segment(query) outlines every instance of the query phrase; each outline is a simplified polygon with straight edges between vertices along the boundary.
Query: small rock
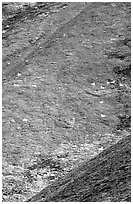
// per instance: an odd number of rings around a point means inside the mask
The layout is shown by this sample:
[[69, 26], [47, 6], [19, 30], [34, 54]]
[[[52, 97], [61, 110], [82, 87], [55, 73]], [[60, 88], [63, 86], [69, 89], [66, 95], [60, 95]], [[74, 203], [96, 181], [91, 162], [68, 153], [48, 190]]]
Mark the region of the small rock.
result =
[[18, 130], [22, 129], [20, 128], [22, 127], [17, 127]]
[[100, 101], [100, 104], [103, 104], [103, 101]]
[[29, 120], [25, 118], [25, 119], [22, 120], [25, 122], [27, 122]]
[[14, 84], [13, 86], [17, 87], [21, 85], [18, 84]]
[[120, 87], [125, 86], [123, 84], [119, 83], [119, 86], [122, 86]]
[[101, 117], [106, 117], [106, 115], [102, 114], [101, 113]]
[[12, 122], [15, 122], [15, 120], [13, 119], [9, 120]]
[[30, 62], [26, 59], [25, 62], [26, 63]]
[[100, 146], [99, 151], [103, 151], [104, 149], [105, 148], [101, 147]]
[[95, 85], [95, 82], [90, 84], [93, 86]]
[[114, 80], [109, 83], [112, 84], [113, 84], [117, 81]]
[[21, 76], [20, 72], [19, 74], [18, 72], [17, 76]]

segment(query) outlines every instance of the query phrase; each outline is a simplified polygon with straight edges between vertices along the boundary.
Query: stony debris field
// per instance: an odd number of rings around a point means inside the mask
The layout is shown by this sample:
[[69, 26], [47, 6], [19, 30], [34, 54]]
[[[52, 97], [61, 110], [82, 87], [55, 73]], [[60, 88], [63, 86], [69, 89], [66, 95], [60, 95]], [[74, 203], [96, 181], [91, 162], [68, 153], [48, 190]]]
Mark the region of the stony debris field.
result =
[[[44, 2], [24, 3], [2, 2], [2, 123], [2, 149], [3, 159], [2, 163], [3, 181], [3, 202], [15, 202], [32, 201], [32, 196], [34, 201], [87, 201], [91, 202], [100, 201], [130, 201], [130, 156], [131, 108], [131, 2], [125, 2], [110, 3], [96, 2], [87, 3], [81, 2]], [[102, 194], [96, 193], [89, 182], [90, 188], [83, 179], [83, 184], [82, 188], [86, 188], [89, 196], [85, 198], [86, 191], [80, 192], [81, 188], [74, 190], [77, 194], [70, 195], [73, 183], [79, 185], [77, 177], [82, 180], [82, 173], [88, 180], [87, 174], [92, 175], [94, 183], [93, 168], [98, 171], [97, 165], [94, 162], [100, 162], [100, 158], [110, 159], [111, 163], [118, 161], [116, 169], [112, 169], [118, 175], [115, 179], [118, 184], [116, 193], [108, 188]], [[125, 160], [125, 180], [122, 181], [123, 187], [123, 191], [119, 192], [121, 185], [118, 178], [124, 178], [119, 175], [119, 167], [123, 166]], [[66, 186], [63, 182], [63, 189], [55, 186], [65, 177]], [[47, 197], [41, 195], [45, 188], [52, 193]], [[100, 176], [106, 167], [105, 163], [99, 170]], [[110, 189], [116, 188], [113, 180]], [[103, 181], [109, 178], [105, 173]], [[85, 172], [80, 172], [84, 166], [85, 164]], [[109, 156], [114, 154], [114, 160]], [[119, 155], [124, 159], [118, 160]], [[69, 174], [72, 180], [67, 179]], [[69, 195], [64, 197], [65, 193]], [[93, 193], [96, 195], [95, 199]]]

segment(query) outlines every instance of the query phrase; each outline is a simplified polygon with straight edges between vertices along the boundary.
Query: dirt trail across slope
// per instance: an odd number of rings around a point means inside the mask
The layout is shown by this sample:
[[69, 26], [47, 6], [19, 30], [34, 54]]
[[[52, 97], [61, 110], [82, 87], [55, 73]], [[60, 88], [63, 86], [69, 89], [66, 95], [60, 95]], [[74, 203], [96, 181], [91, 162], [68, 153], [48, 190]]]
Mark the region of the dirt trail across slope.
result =
[[[3, 130], [3, 197], [4, 201], [23, 201], [35, 194], [48, 185], [54, 180], [68, 172], [84, 160], [90, 159], [122, 138], [130, 134], [130, 30], [130, 4], [124, 3], [90, 3], [88, 7], [79, 3], [70, 3], [68, 7], [44, 18], [43, 14], [35, 18], [34, 21], [28, 19], [17, 25], [8, 38], [3, 41]], [[33, 40], [33, 45], [29, 44], [29, 40]]]

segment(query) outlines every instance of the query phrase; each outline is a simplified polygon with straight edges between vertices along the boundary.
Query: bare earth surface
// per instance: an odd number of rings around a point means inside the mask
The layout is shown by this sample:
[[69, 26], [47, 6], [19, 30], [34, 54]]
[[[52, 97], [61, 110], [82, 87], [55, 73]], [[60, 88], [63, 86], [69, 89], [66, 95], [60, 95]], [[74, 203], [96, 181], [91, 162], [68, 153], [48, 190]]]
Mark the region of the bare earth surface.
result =
[[35, 12], [30, 15], [26, 12], [21, 16], [9, 21], [3, 11], [3, 31], [3, 101], [2, 105], [3, 115], [3, 201], [9, 202], [16, 201], [24, 201], [31, 197], [46, 187], [52, 182], [76, 167], [82, 162], [90, 159], [97, 155], [102, 151], [130, 134], [130, 73], [131, 69], [130, 48], [131, 37], [130, 34], [130, 3], [90, 3], [86, 4], [82, 3], [54, 3], [45, 11], [40, 10], [44, 8], [39, 6], [40, 13]]

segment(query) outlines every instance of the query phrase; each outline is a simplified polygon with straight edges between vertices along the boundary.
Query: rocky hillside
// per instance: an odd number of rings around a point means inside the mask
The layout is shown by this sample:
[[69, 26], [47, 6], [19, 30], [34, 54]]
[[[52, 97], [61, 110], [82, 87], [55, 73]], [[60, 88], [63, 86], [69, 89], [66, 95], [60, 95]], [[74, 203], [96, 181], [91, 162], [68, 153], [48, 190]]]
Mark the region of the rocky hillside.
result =
[[55, 182], [50, 186], [46, 188], [32, 198], [27, 201], [32, 202], [131, 202], [131, 191], [130, 193], [131, 185], [131, 174], [130, 176], [131, 168], [131, 144], [130, 146], [131, 141], [130, 136], [128, 136], [106, 150], [105, 150], [93, 159], [89, 161], [84, 163], [79, 167], [75, 169], [71, 172], [65, 177], [63, 177], [56, 182]]
[[35, 195], [41, 190], [79, 166], [83, 162], [88, 161], [109, 147], [130, 134], [131, 108], [130, 100], [131, 94], [131, 4], [126, 2], [110, 3], [85, 3], [79, 2], [61, 3], [10, 3], [3, 3], [2, 49], [3, 93], [2, 98], [3, 134], [2, 138], [3, 152], [3, 201], [10, 202], [17, 202], [24, 201]]

